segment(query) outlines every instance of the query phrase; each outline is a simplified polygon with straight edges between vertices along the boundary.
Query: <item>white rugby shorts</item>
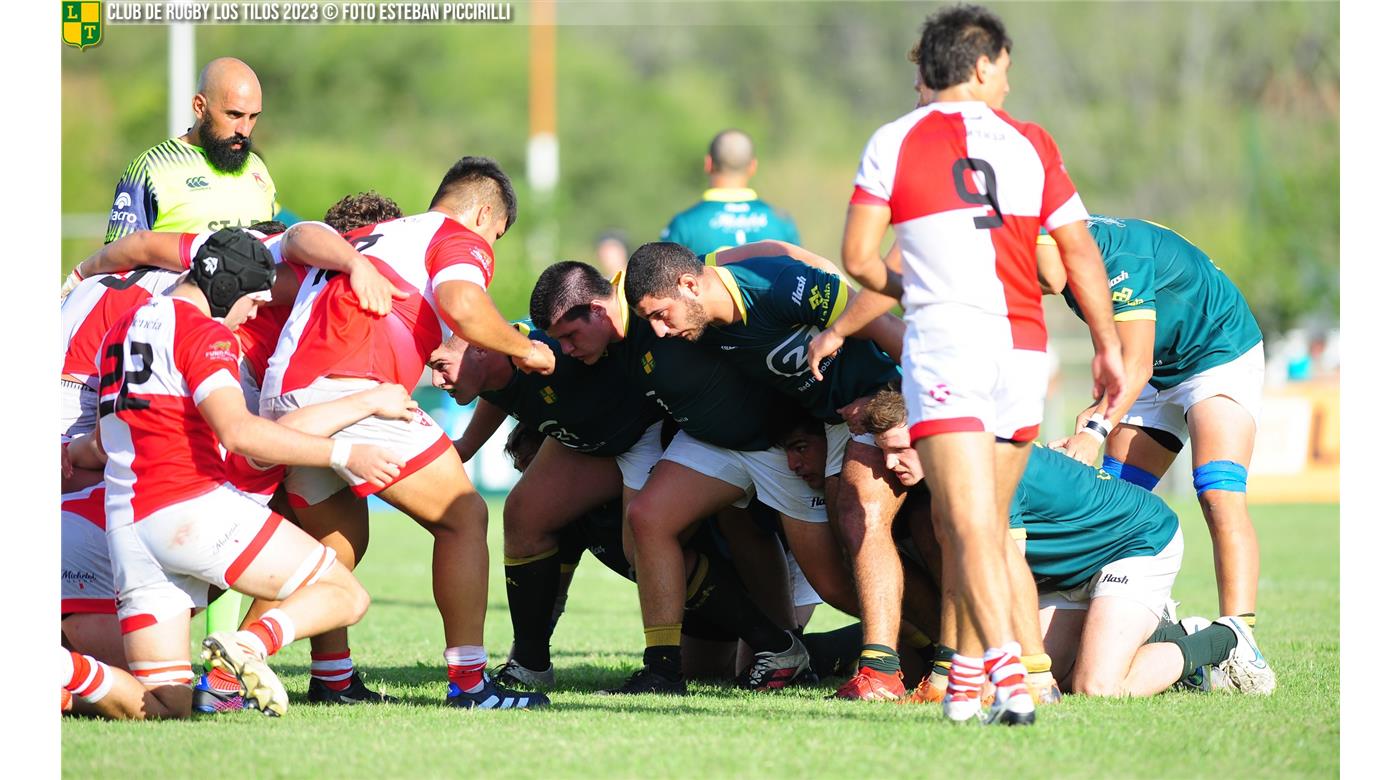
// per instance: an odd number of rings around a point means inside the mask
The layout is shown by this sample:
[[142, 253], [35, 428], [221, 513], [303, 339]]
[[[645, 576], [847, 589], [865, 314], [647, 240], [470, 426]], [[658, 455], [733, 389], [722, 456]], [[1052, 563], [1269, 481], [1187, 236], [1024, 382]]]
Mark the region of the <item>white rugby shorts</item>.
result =
[[1155, 615], [1166, 616], [1171, 597], [1171, 591], [1182, 564], [1184, 546], [1182, 533], [1179, 527], [1171, 541], [1157, 555], [1128, 557], [1108, 564], [1088, 581], [1073, 589], [1050, 592], [1040, 595], [1040, 608], [1087, 610], [1093, 599], [1108, 596], [1121, 597], [1139, 603]]
[[661, 458], [725, 482], [746, 492], [746, 497], [733, 506], [744, 508], [755, 493], [759, 500], [783, 514], [803, 522], [822, 523], [827, 522], [824, 491], [811, 488], [788, 467], [785, 451], [778, 447], [748, 452], [725, 449], [700, 441], [681, 430], [673, 439]]
[[[1051, 360], [1044, 351], [1013, 349], [1005, 338], [982, 338], [978, 328], [953, 328], [935, 326], [931, 310], [925, 309], [907, 315], [903, 359], [903, 393], [908, 413], [911, 440], [952, 432], [987, 431], [1002, 439], [1029, 441], [1036, 439], [1042, 419]], [[988, 328], [986, 333], [1002, 333], [1005, 320], [992, 320], [1001, 324], [1001, 329]]]
[[[451, 442], [435, 421], [419, 408], [411, 421], [395, 420], [368, 417], [333, 434], [331, 438], [358, 444], [376, 444], [405, 461], [395, 482], [400, 481], [426, 466], [451, 447]], [[307, 387], [261, 401], [260, 415], [274, 421], [299, 408], [339, 399], [356, 392], [377, 386], [379, 382], [369, 379], [336, 379], [320, 378]], [[347, 482], [329, 467], [290, 466], [284, 484], [292, 507], [315, 506], [346, 487]], [[357, 496], [363, 497], [381, 490], [357, 478], [350, 484]]]
[[95, 430], [98, 418], [98, 395], [96, 391], [84, 384], [66, 380], [60, 380], [60, 428], [61, 440], [65, 442]]
[[1172, 388], [1160, 390], [1148, 385], [1121, 421], [1127, 424], [1170, 432], [1183, 442], [1189, 438], [1186, 415], [1193, 406], [1202, 401], [1215, 396], [1229, 397], [1248, 411], [1257, 426], [1260, 420], [1265, 372], [1264, 348], [1261, 342], [1234, 360], [1192, 376]]
[[617, 455], [615, 459], [622, 476], [623, 485], [628, 489], [641, 490], [655, 465], [662, 458], [661, 433], [662, 423], [658, 421], [649, 427], [642, 436], [627, 452]]
[[808, 580], [798, 564], [792, 551], [785, 551], [790, 582], [791, 593], [794, 607], [801, 607], [820, 604], [824, 603]]
[[81, 490], [61, 496], [61, 614], [79, 613], [116, 614], [116, 594], [105, 526], [104, 485], [100, 483]]
[[209, 585], [227, 588], [239, 578], [264, 547], [284, 518], [225, 483], [208, 492], [157, 511], [140, 520], [107, 529], [107, 538], [118, 596], [117, 612], [124, 633], [129, 633], [186, 610], [206, 607]]

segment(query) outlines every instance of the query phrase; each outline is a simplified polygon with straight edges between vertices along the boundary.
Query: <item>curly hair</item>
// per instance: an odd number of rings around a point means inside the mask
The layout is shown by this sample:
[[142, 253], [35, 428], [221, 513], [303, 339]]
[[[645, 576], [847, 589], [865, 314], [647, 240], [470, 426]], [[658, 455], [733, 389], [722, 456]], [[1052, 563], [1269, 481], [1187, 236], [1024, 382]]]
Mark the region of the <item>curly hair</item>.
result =
[[875, 434], [884, 433], [891, 429], [905, 425], [907, 421], [907, 410], [901, 391], [885, 387], [873, 395], [866, 405], [864, 424], [867, 430]]
[[372, 191], [346, 196], [328, 209], [323, 220], [337, 231], [343, 234], [360, 227], [401, 218], [404, 214], [398, 205], [391, 199]]

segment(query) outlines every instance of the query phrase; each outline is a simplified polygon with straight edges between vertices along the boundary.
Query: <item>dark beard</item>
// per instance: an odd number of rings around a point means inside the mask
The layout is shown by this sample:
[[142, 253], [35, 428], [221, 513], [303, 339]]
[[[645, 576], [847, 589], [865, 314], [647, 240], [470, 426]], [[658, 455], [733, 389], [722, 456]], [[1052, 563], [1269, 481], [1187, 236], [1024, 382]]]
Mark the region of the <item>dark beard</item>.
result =
[[[236, 173], [242, 170], [253, 147], [251, 139], [237, 135], [224, 139], [214, 137], [210, 122], [197, 122], [196, 129], [198, 140], [210, 163], [216, 170], [227, 173]], [[242, 143], [242, 149], [233, 149], [232, 146], [237, 143]]]

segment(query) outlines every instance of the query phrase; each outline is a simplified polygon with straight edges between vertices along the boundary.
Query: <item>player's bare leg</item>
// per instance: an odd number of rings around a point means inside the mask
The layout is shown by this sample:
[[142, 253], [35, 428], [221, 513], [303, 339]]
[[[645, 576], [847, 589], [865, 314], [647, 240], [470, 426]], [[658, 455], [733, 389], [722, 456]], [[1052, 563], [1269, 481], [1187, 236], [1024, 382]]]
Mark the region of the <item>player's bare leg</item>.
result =
[[74, 613], [62, 618], [61, 628], [66, 647], [94, 658], [116, 668], [127, 669], [127, 665], [119, 622], [115, 614]]
[[879, 448], [853, 441], [848, 444], [836, 499], [836, 525], [842, 542], [850, 554], [865, 642], [855, 677], [836, 694], [841, 698], [865, 698], [864, 688], [878, 689], [870, 694], [884, 698], [897, 698], [905, 692], [900, 677], [900, 660], [897, 652], [904, 587], [903, 568], [892, 537], [891, 526], [905, 493], [880, 476], [886, 474], [883, 454]]
[[757, 606], [776, 624], [786, 629], [795, 629], [799, 624], [794, 610], [790, 578], [787, 573], [787, 559], [778, 538], [772, 533], [758, 526], [750, 515], [750, 509], [726, 507], [717, 513], [717, 523], [727, 542], [734, 565]]
[[860, 617], [859, 603], [854, 582], [846, 563], [835, 529], [828, 523], [805, 522], [780, 514], [783, 529], [794, 557], [810, 584], [825, 603], [851, 616]]
[[547, 437], [507, 498], [504, 509], [504, 548], [507, 594], [513, 629], [512, 654], [502, 673], [518, 682], [544, 686], [554, 683], [549, 645], [552, 617], [560, 586], [558, 532], [583, 513], [617, 497], [622, 489], [621, 475], [614, 459], [580, 454]]
[[[645, 668], [639, 675], [650, 673], [659, 677], [657, 684], [674, 692], [685, 692], [681, 675], [680, 632], [686, 598], [687, 567], [681, 540], [682, 533], [698, 520], [743, 498], [744, 491], [726, 482], [664, 459], [656, 464], [644, 487], [631, 501], [625, 512], [624, 528], [630, 527], [634, 548], [634, 560], [646, 643]], [[628, 693], [635, 678], [617, 691]]]
[[1048, 654], [1043, 640], [1038, 605], [1039, 598], [1035, 581], [1024, 555], [1024, 544], [1008, 537], [1006, 559], [1013, 597], [1012, 618], [1013, 630], [1022, 649], [1021, 658], [1027, 669], [1027, 685], [1036, 704], [1060, 701], [1060, 691], [1054, 675], [1052, 657]]
[[1084, 619], [1077, 657], [1070, 683], [1073, 692], [1091, 696], [1147, 696], [1166, 690], [1180, 677], [1181, 661], [1151, 667], [1152, 654], [1138, 660], [1141, 649], [1158, 625], [1160, 618], [1140, 603], [1123, 597], [1105, 596], [1092, 599]]
[[1254, 419], [1244, 407], [1226, 396], [1215, 396], [1195, 404], [1186, 414], [1192, 443], [1193, 475], [1203, 513], [1212, 537], [1220, 613], [1225, 616], [1246, 615], [1252, 617], [1255, 610], [1260, 565], [1258, 540], [1247, 508], [1246, 476], [1252, 455], [1256, 430]]
[[179, 612], [148, 626], [131, 632], [123, 637], [124, 653], [132, 662], [134, 674], [84, 655], [63, 650], [64, 670], [69, 676], [63, 687], [75, 695], [73, 711], [112, 719], [187, 718], [191, 711], [191, 692], [189, 682], [193, 675], [189, 657], [189, 613]]

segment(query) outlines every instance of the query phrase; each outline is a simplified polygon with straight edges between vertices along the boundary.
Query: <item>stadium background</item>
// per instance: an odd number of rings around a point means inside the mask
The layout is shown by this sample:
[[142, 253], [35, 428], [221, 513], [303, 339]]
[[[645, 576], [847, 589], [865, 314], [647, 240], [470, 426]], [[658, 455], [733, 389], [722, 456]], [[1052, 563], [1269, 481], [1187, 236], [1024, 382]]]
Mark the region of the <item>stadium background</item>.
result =
[[[536, 271], [558, 258], [592, 259], [597, 234], [620, 228], [632, 246], [654, 238], [671, 214], [699, 198], [703, 147], [717, 130], [736, 125], [755, 135], [761, 161], [755, 189], [794, 215], [810, 248], [835, 259], [854, 166], [872, 128], [911, 107], [913, 69], [903, 58], [932, 2], [560, 3], [556, 59], [560, 178], [552, 198], [542, 198], [526, 185], [530, 4], [517, 1], [514, 25], [198, 27], [194, 61], [233, 54], [252, 64], [263, 82], [265, 112], [254, 136], [288, 210], [312, 218], [345, 193], [374, 188], [413, 211], [423, 209], [447, 164], [466, 153], [495, 156], [518, 183], [522, 221], [496, 248], [500, 269], [491, 291], [506, 316], [523, 315]], [[1251, 485], [1254, 501], [1337, 500], [1339, 6], [1328, 3], [993, 3], [1017, 41], [1008, 110], [1052, 131], [1091, 212], [1146, 217], [1172, 227], [1205, 249], [1243, 290], [1266, 333], [1272, 385]], [[1040, 777], [1059, 761], [1094, 756], [1103, 776], [1189, 775], [1192, 757], [1209, 755], [1213, 772], [1335, 775], [1338, 745], [1336, 503], [1260, 508], [1256, 513], [1269, 569], [1261, 590], [1273, 609], [1261, 633], [1286, 684], [1270, 702], [1073, 702], [1036, 736], [1038, 750], [1006, 754], [1010, 773]], [[851, 713], [804, 698], [758, 702], [716, 693], [689, 699], [683, 711], [701, 719], [709, 763], [690, 762], [693, 728], [669, 705], [618, 705], [601, 739], [593, 698], [566, 692], [544, 735], [484, 721], [470, 730], [487, 744], [512, 744], [515, 775], [589, 766], [599, 774], [737, 774], [794, 752], [802, 773], [910, 773], [889, 751], [859, 763], [814, 737], [791, 742], [790, 723], [820, 714], [863, 745], [905, 745], [928, 726], [908, 711]], [[99, 245], [116, 180], [131, 157], [166, 137], [166, 29], [110, 25], [97, 48], [61, 50], [63, 273]], [[430, 707], [381, 715], [297, 712], [282, 727], [241, 720], [240, 733], [298, 757], [274, 773], [308, 777], [336, 764], [348, 776], [435, 776], [456, 768], [432, 751], [401, 752], [425, 729], [444, 734], [455, 722]], [[376, 598], [373, 618], [356, 629], [374, 676], [417, 704], [439, 697], [435, 617], [424, 601], [426, 535], [399, 527], [379, 536], [363, 576]], [[64, 731], [64, 773], [197, 772], [243, 759], [242, 739], [213, 742], [204, 728], [127, 729], [117, 724], [69, 724]], [[560, 632], [579, 691], [614, 681], [636, 661], [635, 594], [587, 564]], [[1085, 330], [1057, 300], [1046, 306], [1062, 369], [1046, 431], [1069, 426], [1088, 389]], [[1176, 597], [1201, 609], [1214, 600], [1208, 544], [1189, 490], [1189, 469], [1175, 468], [1166, 484], [1192, 540]], [[498, 657], [510, 639], [498, 566], [494, 566], [487, 644]], [[293, 689], [306, 684], [301, 642], [278, 667]], [[949, 754], [940, 767], [955, 774], [978, 771], [970, 758]], [[498, 462], [476, 466], [485, 485], [507, 476]], [[361, 749], [344, 757], [333, 746], [341, 734]], [[136, 758], [119, 734], [147, 746]], [[1271, 458], [1281, 471], [1272, 479], [1259, 464]], [[493, 523], [493, 556], [500, 556], [499, 523]]]

